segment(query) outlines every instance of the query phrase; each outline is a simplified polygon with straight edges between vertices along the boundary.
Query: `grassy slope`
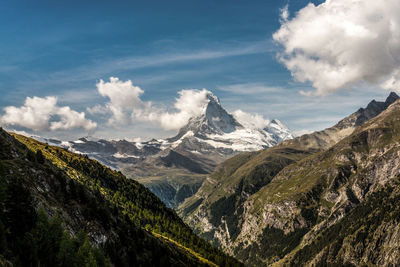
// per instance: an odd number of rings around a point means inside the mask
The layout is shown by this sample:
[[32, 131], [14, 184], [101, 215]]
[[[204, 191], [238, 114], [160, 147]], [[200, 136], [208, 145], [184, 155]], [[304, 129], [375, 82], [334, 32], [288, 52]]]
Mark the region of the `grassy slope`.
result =
[[[209, 210], [212, 222], [217, 223], [223, 216], [227, 216], [230, 223], [230, 230], [233, 232], [237, 231], [240, 225], [236, 225], [238, 222], [236, 216], [232, 216], [234, 212], [245, 200], [246, 196], [254, 194], [261, 188], [270, 182], [277, 173], [286, 166], [312, 154], [316, 150], [310, 149], [300, 149], [289, 146], [278, 146], [276, 147], [261, 151], [241, 154], [230, 159], [219, 165], [217, 169], [203, 185], [200, 191], [212, 193], [206, 195], [206, 205], [209, 205]], [[191, 213], [199, 203], [197, 198], [193, 197], [188, 200], [179, 208], [184, 217]]]
[[[361, 154], [364, 156], [363, 160], [372, 162], [383, 155], [369, 155], [370, 152], [380, 149], [400, 141], [400, 104], [397, 103], [388, 110], [359, 128], [351, 135], [344, 139], [328, 150], [315, 154], [284, 169], [277, 175], [275, 179], [252, 197], [258, 201], [264, 203], [276, 203], [285, 200], [296, 200], [304, 196], [314, 188], [320, 185], [325, 187], [333, 186], [334, 179], [339, 177], [332, 175], [328, 173], [338, 173], [350, 171], [350, 179], [357, 175], [363, 175], [363, 166], [357, 163], [354, 154]], [[399, 148], [394, 147], [385, 153], [386, 157], [394, 156]]]

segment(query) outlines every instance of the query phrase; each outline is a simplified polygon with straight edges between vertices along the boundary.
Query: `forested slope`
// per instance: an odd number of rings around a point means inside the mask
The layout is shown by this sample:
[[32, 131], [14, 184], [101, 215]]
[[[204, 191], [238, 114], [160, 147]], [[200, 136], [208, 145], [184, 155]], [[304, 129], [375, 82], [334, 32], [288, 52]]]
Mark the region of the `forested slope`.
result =
[[0, 239], [0, 247], [1, 261], [18, 266], [65, 266], [66, 259], [76, 259], [75, 266], [83, 266], [90, 260], [89, 266], [105, 266], [112, 264], [119, 266], [149, 266], [172, 265], [176, 266], [199, 265], [218, 265], [223, 266], [240, 265], [237, 261], [225, 255], [197, 236], [181, 221], [174, 211], [169, 209], [145, 187], [132, 180], [127, 179], [120, 173], [109, 169], [95, 161], [58, 147], [53, 147], [26, 137], [18, 135], [11, 136], [1, 129], [0, 136], [0, 202], [1, 206]]

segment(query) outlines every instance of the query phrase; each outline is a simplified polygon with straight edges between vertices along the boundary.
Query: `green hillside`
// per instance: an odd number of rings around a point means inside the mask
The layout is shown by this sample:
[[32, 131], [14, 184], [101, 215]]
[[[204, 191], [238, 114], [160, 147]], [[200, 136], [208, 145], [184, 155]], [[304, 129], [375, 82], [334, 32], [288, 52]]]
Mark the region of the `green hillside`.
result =
[[[63, 256], [77, 259], [76, 266], [106, 266], [111, 263], [117, 266], [150, 266], [171, 265], [175, 266], [204, 265], [235, 266], [240, 264], [195, 235], [179, 218], [174, 211], [168, 208], [146, 188], [133, 180], [127, 179], [120, 173], [107, 168], [97, 162], [82, 155], [75, 154], [58, 147], [53, 147], [26, 137], [14, 134], [14, 138], [1, 129], [0, 134], [0, 165], [1, 183], [0, 198], [2, 209], [0, 228], [0, 258], [2, 262], [20, 266], [63, 266]], [[49, 253], [48, 247], [53, 248]], [[90, 258], [90, 263], [85, 262]]]

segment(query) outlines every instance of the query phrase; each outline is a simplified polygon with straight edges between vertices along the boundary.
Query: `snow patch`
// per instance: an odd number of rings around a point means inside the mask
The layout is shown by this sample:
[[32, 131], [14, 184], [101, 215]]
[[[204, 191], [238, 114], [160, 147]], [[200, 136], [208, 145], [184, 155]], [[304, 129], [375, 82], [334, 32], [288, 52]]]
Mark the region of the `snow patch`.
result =
[[184, 134], [181, 138], [171, 144], [172, 149], [173, 148], [175, 148], [180, 144], [181, 144], [184, 139], [190, 137], [194, 136], [194, 135], [193, 131], [188, 131], [188, 132]]
[[118, 158], [141, 158], [139, 157], [134, 155], [130, 155], [125, 153], [122, 154], [118, 152], [114, 154], [113, 153], [113, 157]]

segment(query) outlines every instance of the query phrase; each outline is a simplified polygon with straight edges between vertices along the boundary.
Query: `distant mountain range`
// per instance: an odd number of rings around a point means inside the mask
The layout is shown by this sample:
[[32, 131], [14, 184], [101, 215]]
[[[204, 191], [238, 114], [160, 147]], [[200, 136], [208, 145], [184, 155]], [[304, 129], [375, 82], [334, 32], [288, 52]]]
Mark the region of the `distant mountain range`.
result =
[[142, 142], [133, 142], [125, 140], [107, 140], [90, 137], [85, 137], [75, 141], [64, 141], [53, 139], [45, 139], [33, 136], [35, 138], [53, 145], [61, 146], [73, 152], [85, 154], [112, 168], [120, 170], [126, 175], [141, 182], [153, 192], [170, 207], [177, 207], [183, 200], [196, 192], [204, 180], [207, 174], [213, 171], [216, 165], [233, 156], [243, 152], [254, 151], [273, 146], [284, 140], [293, 138], [292, 132], [278, 120], [269, 121], [260, 127], [248, 122], [241, 124], [238, 119], [223, 108], [218, 98], [214, 94], [209, 93], [201, 115], [191, 118], [185, 127], [180, 129], [177, 135], [171, 138], [146, 141]]
[[396, 266], [400, 260], [400, 244], [397, 234], [400, 230], [398, 201], [400, 196], [400, 101], [396, 93], [391, 93], [384, 102], [371, 101], [366, 108], [362, 108], [339, 122], [330, 128], [282, 142], [274, 147], [255, 152], [244, 153], [233, 157], [218, 166], [214, 172], [208, 177], [196, 194], [186, 200], [179, 206], [178, 211], [181, 216], [199, 234], [250, 266], [272, 265], [277, 266]]

